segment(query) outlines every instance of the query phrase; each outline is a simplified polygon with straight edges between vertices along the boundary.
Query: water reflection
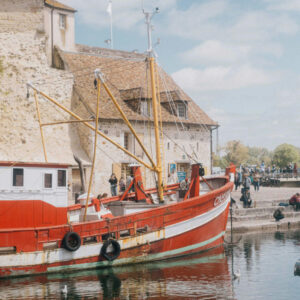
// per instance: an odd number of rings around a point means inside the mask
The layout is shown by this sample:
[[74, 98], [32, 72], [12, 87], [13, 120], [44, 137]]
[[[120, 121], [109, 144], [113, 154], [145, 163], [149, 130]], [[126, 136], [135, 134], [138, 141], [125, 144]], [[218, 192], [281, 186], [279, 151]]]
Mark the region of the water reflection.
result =
[[66, 284], [68, 288], [68, 299], [148, 299], [151, 295], [151, 299], [226, 299], [231, 298], [232, 293], [231, 288], [231, 280], [226, 257], [222, 246], [205, 253], [186, 257], [185, 258], [160, 262], [99, 270], [71, 273], [73, 274], [56, 274], [45, 276], [12, 279], [0, 281], [0, 299], [53, 299], [64, 298], [61, 291]]
[[[226, 247], [225, 251], [220, 247], [205, 253], [167, 261], [91, 271], [85, 271], [67, 274], [57, 274], [24, 278], [19, 278], [0, 281], [0, 299], [139, 299], [232, 299], [298, 299], [299, 276], [294, 276], [295, 263], [300, 259], [300, 231], [288, 231], [262, 234], [243, 235], [239, 243], [233, 247]], [[68, 288], [68, 294], [66, 298], [60, 292], [66, 284]], [[240, 277], [235, 280], [232, 275], [240, 271]]]

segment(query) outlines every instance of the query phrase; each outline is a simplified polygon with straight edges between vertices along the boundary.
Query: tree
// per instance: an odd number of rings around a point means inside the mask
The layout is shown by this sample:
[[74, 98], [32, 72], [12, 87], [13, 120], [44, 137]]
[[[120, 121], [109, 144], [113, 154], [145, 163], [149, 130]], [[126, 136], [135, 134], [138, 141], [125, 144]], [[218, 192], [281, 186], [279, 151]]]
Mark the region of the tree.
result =
[[224, 169], [229, 166], [229, 162], [223, 157], [221, 157], [217, 155], [213, 152], [212, 154], [213, 158], [213, 166], [216, 167], [221, 167], [219, 168]]
[[255, 165], [260, 166], [260, 165], [263, 161], [267, 167], [268, 166], [271, 164], [272, 160], [272, 152], [265, 148], [257, 147], [248, 147], [248, 152], [249, 156], [247, 162], [247, 164], [251, 165]]
[[273, 163], [282, 168], [286, 167], [289, 163], [292, 163], [299, 162], [300, 158], [300, 155], [298, 150], [295, 146], [288, 144], [285, 143], [280, 145], [274, 150]]
[[246, 162], [248, 158], [248, 148], [245, 146], [239, 141], [234, 140], [227, 142], [227, 143], [224, 150], [226, 154], [224, 157], [225, 160], [229, 163], [233, 163], [237, 166], [238, 166]]

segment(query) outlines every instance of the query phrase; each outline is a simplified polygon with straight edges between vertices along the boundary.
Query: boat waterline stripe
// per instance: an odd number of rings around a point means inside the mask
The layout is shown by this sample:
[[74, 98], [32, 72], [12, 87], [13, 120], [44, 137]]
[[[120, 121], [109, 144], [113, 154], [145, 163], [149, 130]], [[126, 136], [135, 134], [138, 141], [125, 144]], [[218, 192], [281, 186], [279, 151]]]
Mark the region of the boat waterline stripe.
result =
[[150, 254], [146, 256], [142, 256], [131, 258], [126, 258], [118, 259], [114, 261], [105, 261], [89, 263], [77, 264], [62, 266], [52, 267], [48, 267], [47, 272], [56, 272], [66, 270], [86, 269], [91, 268], [95, 268], [103, 266], [116, 266], [126, 264], [156, 260], [161, 258], [173, 256], [182, 253], [190, 251], [195, 249], [200, 248], [212, 243], [220, 238], [225, 235], [225, 231], [222, 232], [215, 236], [205, 241], [199, 243], [184, 247], [155, 254]]

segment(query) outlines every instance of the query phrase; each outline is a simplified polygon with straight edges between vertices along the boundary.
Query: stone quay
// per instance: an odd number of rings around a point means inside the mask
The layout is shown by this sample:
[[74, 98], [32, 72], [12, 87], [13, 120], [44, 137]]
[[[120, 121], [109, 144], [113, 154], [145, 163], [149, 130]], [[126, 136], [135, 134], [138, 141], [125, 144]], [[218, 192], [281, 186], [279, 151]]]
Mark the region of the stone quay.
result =
[[[279, 206], [279, 203], [288, 203], [291, 196], [300, 191], [300, 188], [274, 187], [260, 187], [259, 191], [255, 191], [252, 185], [250, 191], [252, 200], [252, 204], [250, 208], [243, 208], [243, 204], [240, 200], [241, 196], [241, 187], [237, 191], [233, 190], [231, 197], [237, 202], [233, 205], [232, 214], [232, 221], [233, 233], [243, 233], [259, 231], [273, 231], [300, 228], [300, 211], [295, 211], [292, 206]], [[279, 221], [275, 221], [273, 214], [279, 207], [285, 217]], [[230, 234], [231, 227], [230, 220], [230, 212], [229, 215], [226, 232]]]

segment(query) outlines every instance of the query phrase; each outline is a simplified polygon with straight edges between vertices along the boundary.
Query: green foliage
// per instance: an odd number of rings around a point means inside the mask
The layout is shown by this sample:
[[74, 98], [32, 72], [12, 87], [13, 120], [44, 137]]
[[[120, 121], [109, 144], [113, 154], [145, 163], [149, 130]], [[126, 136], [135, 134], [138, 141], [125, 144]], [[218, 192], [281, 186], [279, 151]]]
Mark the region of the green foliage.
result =
[[238, 166], [245, 163], [247, 161], [248, 157], [248, 148], [245, 146], [239, 141], [238, 141], [232, 140], [234, 141], [229, 141], [226, 145], [224, 149], [225, 153], [224, 159], [229, 163], [232, 163]]
[[222, 169], [226, 169], [224, 168], [228, 167], [229, 163], [224, 157], [221, 157], [215, 154], [215, 153], [211, 154], [213, 155], [213, 166], [216, 167], [220, 167]]
[[263, 160], [266, 166], [270, 166], [272, 162], [272, 158], [273, 154], [272, 152], [265, 148], [257, 147], [248, 147], [248, 155], [247, 164], [250, 165], [260, 165]]
[[299, 151], [295, 146], [288, 144], [281, 144], [274, 150], [273, 163], [277, 165], [282, 168], [286, 167], [289, 163], [293, 163], [297, 162], [298, 163], [300, 159], [300, 155]]
[[224, 169], [228, 166], [231, 162], [238, 166], [242, 164], [249, 165], [255, 165], [259, 166], [263, 161], [267, 167], [273, 164], [282, 168], [287, 166], [290, 163], [296, 163], [300, 166], [300, 149], [292, 145], [286, 144], [282, 144], [277, 147], [273, 152], [265, 148], [259, 147], [248, 147], [244, 145], [239, 141], [232, 140], [228, 142], [222, 150], [226, 154], [222, 157], [213, 154], [213, 165], [218, 166]]

